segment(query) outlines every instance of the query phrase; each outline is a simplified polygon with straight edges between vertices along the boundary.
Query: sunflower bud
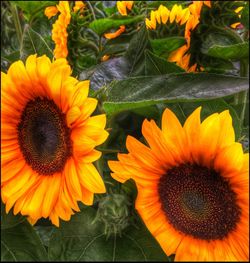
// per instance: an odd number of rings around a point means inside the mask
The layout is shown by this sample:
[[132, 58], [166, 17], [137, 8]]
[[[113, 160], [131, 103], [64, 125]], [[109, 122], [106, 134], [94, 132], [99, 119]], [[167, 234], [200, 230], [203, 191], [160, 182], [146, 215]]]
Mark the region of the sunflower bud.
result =
[[127, 196], [120, 194], [115, 194], [111, 193], [113, 194], [108, 195], [102, 199], [99, 203], [97, 214], [95, 221], [100, 221], [105, 224], [105, 229], [104, 231], [107, 236], [108, 237], [113, 234], [117, 234], [121, 235], [121, 231], [127, 227], [130, 223], [130, 210], [129, 208], [131, 204]]

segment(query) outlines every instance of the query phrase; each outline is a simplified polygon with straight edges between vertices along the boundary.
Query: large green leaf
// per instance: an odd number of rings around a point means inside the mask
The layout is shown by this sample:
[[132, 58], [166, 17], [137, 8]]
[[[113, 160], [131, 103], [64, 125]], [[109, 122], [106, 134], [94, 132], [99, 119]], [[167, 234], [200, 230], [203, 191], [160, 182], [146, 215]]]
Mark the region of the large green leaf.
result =
[[147, 50], [145, 52], [145, 75], [157, 75], [174, 73], [178, 73], [185, 72], [185, 70], [181, 68], [174, 63], [168, 62], [167, 60], [157, 56], [151, 52]]
[[29, 25], [25, 25], [22, 42], [20, 50], [20, 56], [22, 60], [25, 60], [29, 55], [33, 54], [37, 54], [41, 56], [46, 55], [51, 58], [53, 57], [53, 52], [50, 47], [49, 45], [43, 37], [43, 36], [38, 33], [32, 29]]
[[2, 230], [1, 231], [1, 261], [26, 261], [30, 262], [39, 261], [44, 261], [48, 260], [47, 253], [39, 238], [35, 232], [32, 226], [26, 221], [24, 221], [14, 227]]
[[106, 95], [106, 101], [104, 101], [103, 106], [107, 114], [111, 114], [126, 110], [143, 107], [164, 102], [189, 101], [204, 100], [228, 96], [236, 93], [248, 89], [248, 79], [246, 78], [237, 77], [222, 75], [203, 73], [181, 73], [177, 74], [173, 74], [158, 76], [134, 77], [119, 81], [115, 81], [106, 87], [105, 87], [104, 92]]
[[224, 46], [215, 44], [213, 45], [209, 48], [205, 50], [203, 50], [203, 53], [210, 56], [218, 58], [226, 59], [239, 60], [243, 58], [248, 58], [249, 54], [249, 42], [244, 42], [242, 43], [235, 44], [231, 45], [228, 45]]
[[123, 25], [127, 25], [141, 21], [144, 19], [144, 16], [142, 15], [138, 16], [131, 17], [129, 16], [125, 17], [121, 16], [116, 16], [108, 18], [99, 19], [95, 20], [89, 24], [89, 27], [93, 30], [98, 34], [101, 35], [109, 30], [113, 28], [119, 28], [119, 26]]
[[145, 227], [142, 222], [138, 222], [137, 227], [131, 226], [127, 227], [122, 233], [122, 238], [118, 235], [111, 236], [107, 239], [104, 233], [104, 227], [102, 223], [97, 222], [93, 223], [96, 215], [95, 209], [88, 207], [83, 209], [81, 213], [78, 213], [72, 217], [71, 221], [67, 223], [63, 222], [60, 228], [56, 229], [50, 241], [49, 252], [49, 259], [55, 261], [164, 261], [168, 261], [168, 257], [164, 253], [158, 244]]
[[156, 55], [166, 55], [180, 47], [187, 43], [184, 37], [167, 37], [169, 38], [156, 39], [150, 40], [153, 50]]
[[15, 216], [13, 213], [12, 209], [7, 215], [5, 211], [5, 206], [1, 201], [1, 229], [5, 229], [13, 227], [19, 224], [25, 220], [25, 217], [20, 215], [19, 214]]

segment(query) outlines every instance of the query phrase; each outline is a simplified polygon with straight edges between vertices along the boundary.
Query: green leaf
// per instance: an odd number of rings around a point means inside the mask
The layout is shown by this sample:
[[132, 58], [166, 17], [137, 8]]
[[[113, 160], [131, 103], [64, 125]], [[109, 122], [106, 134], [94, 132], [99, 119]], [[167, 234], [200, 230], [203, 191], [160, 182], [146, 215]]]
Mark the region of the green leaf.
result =
[[93, 223], [96, 215], [95, 209], [88, 207], [83, 209], [83, 211], [73, 216], [70, 222], [66, 223], [63, 222], [61, 227], [55, 230], [53, 237], [50, 241], [49, 252], [49, 259], [53, 261], [132, 261], [168, 261], [168, 257], [164, 253], [158, 244], [143, 224], [142, 222], [137, 222], [137, 227], [131, 226], [127, 227], [122, 233], [122, 238], [118, 235], [111, 236], [107, 239], [104, 233], [104, 228], [103, 223], [98, 222]]
[[33, 30], [29, 25], [25, 25], [24, 29], [22, 42], [20, 50], [20, 56], [22, 60], [25, 60], [28, 56], [32, 54], [36, 54], [39, 56], [46, 55], [52, 59], [53, 57], [53, 52], [48, 44], [42, 36], [38, 33]]
[[55, 228], [54, 226], [34, 226], [34, 228], [36, 232], [40, 238], [42, 242], [43, 245], [47, 247], [49, 246], [49, 241], [52, 235]]
[[129, 16], [125, 17], [121, 16], [116, 17], [116, 16], [109, 18], [104, 18], [95, 20], [89, 24], [89, 28], [90, 28], [98, 34], [101, 35], [109, 30], [113, 28], [117, 29], [119, 26], [124, 25], [128, 25], [130, 24], [139, 22], [143, 20], [144, 18], [143, 14], [138, 16], [131, 17]]
[[[100, 64], [96, 66], [96, 67], [90, 79], [90, 85], [91, 89], [96, 90], [100, 89], [100, 88], [109, 83], [114, 79], [118, 79], [119, 80], [123, 79], [127, 77], [130, 71], [130, 63], [127, 59], [123, 57], [118, 57], [120, 58], [114, 58]], [[82, 73], [80, 76], [80, 81], [82, 78]]]
[[[99, 89], [105, 85], [109, 84], [113, 79], [119, 80], [124, 79], [129, 76], [132, 76], [144, 73], [144, 49], [149, 48], [148, 33], [144, 25], [137, 34], [135, 34], [130, 43], [127, 51], [124, 56], [118, 58], [114, 58], [100, 64], [96, 66], [90, 79], [91, 83], [91, 89], [95, 90]], [[80, 80], [83, 78], [84, 74], [80, 73]]]
[[119, 81], [115, 81], [106, 87], [103, 91], [108, 99], [103, 103], [103, 107], [107, 114], [113, 114], [125, 110], [133, 109], [164, 102], [189, 101], [205, 100], [210, 99], [228, 96], [248, 89], [248, 79], [246, 78], [237, 77], [222, 75], [203, 73], [181, 73], [177, 74], [173, 74], [158, 76], [137, 77]]
[[7, 215], [5, 211], [5, 206], [1, 201], [1, 229], [5, 229], [13, 227], [19, 224], [25, 220], [26, 219], [25, 217], [20, 215], [21, 214], [16, 215], [16, 216], [14, 215], [12, 209]]
[[226, 59], [239, 60], [243, 58], [248, 58], [249, 56], [249, 42], [245, 42], [241, 43], [230, 45], [225, 46], [213, 44], [209, 49], [203, 50], [203, 53], [210, 56], [218, 58]]
[[134, 76], [143, 75], [145, 70], [144, 71], [145, 63], [145, 58], [144, 51], [147, 49], [151, 50], [151, 46], [149, 40], [148, 31], [144, 25], [137, 34], [135, 34], [131, 41], [129, 45], [129, 47], [125, 55], [123, 56], [128, 59], [127, 60], [131, 62], [131, 67], [130, 67], [128, 76]]
[[2, 230], [1, 231], [1, 261], [26, 261], [30, 262], [39, 261], [44, 261], [48, 260], [47, 253], [41, 242], [41, 241], [35, 232], [32, 226], [26, 221], [24, 221], [14, 227]]
[[186, 71], [173, 63], [169, 62], [165, 59], [161, 58], [157, 56], [151, 52], [147, 50], [145, 52], [145, 75], [157, 75], [175, 73], [179, 73], [184, 72]]
[[169, 38], [156, 39], [150, 40], [153, 50], [155, 54], [160, 56], [162, 55], [166, 55], [166, 56], [171, 52], [186, 44], [186, 41], [184, 37], [167, 37]]
[[249, 54], [248, 48], [248, 44], [243, 42], [239, 34], [230, 29], [215, 28], [211, 27], [210, 31], [206, 34], [204, 41], [202, 42], [201, 51], [203, 54], [210, 55], [210, 56], [222, 59], [234, 59], [239, 60], [239, 58], [244, 57]]
[[57, 1], [13, 1], [13, 3], [17, 5], [25, 14], [25, 15], [27, 18], [29, 20], [31, 16], [40, 11], [40, 12], [44, 12], [44, 9], [48, 6], [55, 6], [57, 3]]
[[249, 29], [249, 3], [247, 0], [247, 3], [244, 8], [241, 15], [241, 23], [245, 26], [248, 31]]

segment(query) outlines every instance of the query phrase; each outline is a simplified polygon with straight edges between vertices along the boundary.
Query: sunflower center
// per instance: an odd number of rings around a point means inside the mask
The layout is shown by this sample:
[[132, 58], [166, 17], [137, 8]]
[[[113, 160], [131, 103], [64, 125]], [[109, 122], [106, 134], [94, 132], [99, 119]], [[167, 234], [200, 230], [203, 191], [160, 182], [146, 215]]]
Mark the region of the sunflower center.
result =
[[72, 155], [72, 143], [70, 137], [70, 130], [67, 126], [65, 116], [53, 101], [46, 98], [41, 99], [37, 97], [33, 100], [28, 102], [22, 113], [20, 122], [18, 125], [18, 139], [21, 150], [26, 161], [32, 168], [34, 170], [40, 174], [45, 175], [50, 175], [58, 172], [62, 172], [67, 159]]
[[158, 190], [163, 210], [168, 220], [174, 227], [174, 228], [183, 233], [204, 240], [210, 240], [223, 239], [235, 228], [237, 223], [239, 220], [241, 211], [236, 201], [236, 195], [232, 190], [229, 184], [220, 174], [213, 170], [202, 166], [187, 164], [183, 164], [167, 171], [167, 174], [161, 177], [158, 186]]

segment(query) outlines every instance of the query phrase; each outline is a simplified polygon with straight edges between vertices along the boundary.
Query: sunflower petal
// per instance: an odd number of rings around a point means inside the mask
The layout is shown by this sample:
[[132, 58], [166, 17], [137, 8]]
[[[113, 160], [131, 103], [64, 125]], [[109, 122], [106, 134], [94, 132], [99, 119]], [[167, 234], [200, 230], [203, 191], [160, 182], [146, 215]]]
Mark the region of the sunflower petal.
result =
[[84, 187], [90, 191], [96, 193], [105, 193], [106, 191], [106, 189], [103, 181], [102, 178], [96, 169], [93, 164], [78, 163], [77, 168], [77, 170], [80, 182], [82, 185]]

